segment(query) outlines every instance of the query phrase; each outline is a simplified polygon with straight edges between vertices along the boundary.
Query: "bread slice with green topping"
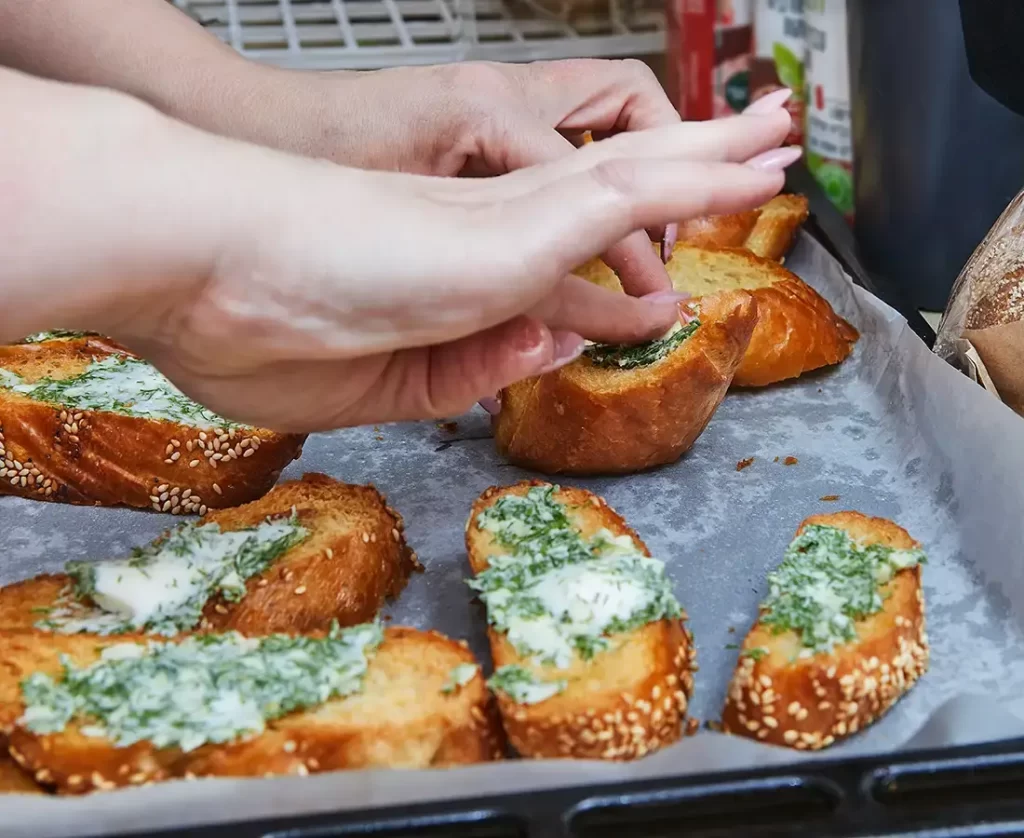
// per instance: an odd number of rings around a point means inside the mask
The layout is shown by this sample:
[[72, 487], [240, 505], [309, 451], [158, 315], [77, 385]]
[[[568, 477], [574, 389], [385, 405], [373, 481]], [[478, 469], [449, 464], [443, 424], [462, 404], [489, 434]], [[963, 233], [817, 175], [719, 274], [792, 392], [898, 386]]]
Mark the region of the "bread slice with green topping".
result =
[[[178, 778], [311, 773], [354, 768], [429, 768], [501, 759], [505, 742], [493, 703], [476, 662], [465, 646], [436, 633], [366, 624], [317, 636], [245, 638], [235, 633], [197, 635], [173, 641], [65, 636], [41, 640], [37, 634], [9, 633], [0, 636], [0, 730], [7, 735], [10, 755], [39, 782], [63, 793], [78, 793]], [[452, 672], [473, 671], [451, 689]]]
[[511, 385], [500, 393], [501, 410], [493, 419], [494, 438], [499, 452], [513, 463], [548, 474], [629, 473], [676, 461], [695, 443], [723, 399], [747, 347], [756, 322], [757, 308], [751, 296], [738, 290], [702, 301], [699, 307], [688, 305], [676, 330], [660, 340], [634, 346], [593, 345], [578, 360], [555, 371]]
[[231, 507], [259, 498], [272, 487], [284, 467], [300, 455], [305, 436], [280, 434], [227, 421], [188, 399], [152, 366], [112, 341], [96, 336], [43, 333], [22, 344], [0, 346], [0, 493], [39, 500], [91, 505], [124, 505], [176, 514], [204, 514], [207, 509]]
[[404, 539], [403, 519], [374, 487], [343, 484], [321, 474], [306, 474], [301, 480], [282, 483], [259, 500], [234, 509], [212, 512], [193, 523], [185, 523], [125, 559], [96, 562], [71, 562], [66, 574], [44, 575], [0, 588], [0, 631], [42, 631], [53, 634], [118, 634], [140, 632], [170, 635], [199, 629], [236, 630], [248, 635], [324, 630], [335, 620], [345, 627], [373, 619], [387, 598], [398, 595], [419, 563]]
[[853, 512], [813, 516], [802, 523], [780, 567], [769, 576], [770, 591], [758, 619], [744, 641], [722, 716], [724, 731], [802, 750], [825, 748], [877, 721], [913, 686], [928, 667], [929, 657], [920, 569], [925, 560], [920, 544], [894, 522]]
[[489, 489], [475, 502], [466, 529], [467, 552], [474, 577], [469, 583], [487, 607], [489, 637], [495, 673], [489, 684], [496, 693], [506, 733], [518, 752], [525, 757], [566, 757], [623, 760], [641, 757], [681, 738], [693, 685], [694, 651], [684, 614], [672, 592], [661, 562], [651, 559], [647, 547], [625, 521], [600, 498], [584, 490], [525, 481], [510, 487]]

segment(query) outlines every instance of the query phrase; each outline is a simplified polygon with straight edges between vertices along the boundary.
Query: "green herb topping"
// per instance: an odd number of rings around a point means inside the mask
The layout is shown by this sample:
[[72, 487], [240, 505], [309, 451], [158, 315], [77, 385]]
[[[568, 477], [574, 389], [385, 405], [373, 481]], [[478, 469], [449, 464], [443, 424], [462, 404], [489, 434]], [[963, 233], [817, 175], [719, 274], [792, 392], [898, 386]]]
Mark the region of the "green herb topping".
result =
[[633, 369], [652, 365], [666, 357], [673, 352], [695, 333], [700, 324], [699, 320], [695, 319], [685, 325], [679, 324], [664, 337], [653, 341], [634, 345], [594, 344], [585, 348], [584, 355], [597, 366], [624, 369]]
[[532, 673], [520, 666], [510, 665], [498, 668], [488, 681], [488, 685], [492, 690], [503, 693], [517, 703], [526, 704], [532, 704], [539, 703], [560, 693], [566, 689], [568, 683], [564, 680], [552, 681], [542, 681], [536, 678]]
[[763, 647], [754, 647], [741, 651], [739, 657], [744, 658], [750, 658], [755, 661], [759, 661], [769, 653], [769, 650]]
[[56, 329], [48, 331], [38, 332], [24, 338], [19, 342], [25, 344], [36, 343], [59, 340], [67, 340], [90, 336], [96, 333]]
[[616, 536], [604, 529], [586, 540], [570, 522], [564, 507], [553, 498], [558, 486], [532, 487], [525, 496], [506, 495], [477, 518], [478, 527], [491, 531], [510, 554], [490, 557], [488, 568], [468, 583], [486, 604], [489, 623], [506, 634], [518, 653], [545, 665], [567, 668], [575, 656], [587, 660], [609, 647], [610, 635], [621, 634], [658, 620], [680, 616], [681, 610], [665, 577], [663, 562], [643, 556], [629, 535]]
[[222, 743], [262, 733], [267, 721], [360, 691], [370, 658], [384, 637], [379, 624], [366, 624], [341, 631], [335, 623], [325, 638], [274, 635], [258, 639], [246, 638], [235, 632], [193, 636], [176, 643], [152, 642], [145, 646], [128, 643], [114, 645], [103, 650], [99, 662], [80, 668], [62, 656], [63, 674], [58, 678], [37, 672], [20, 683], [26, 710], [17, 723], [36, 734], [61, 732], [71, 721], [78, 724], [83, 735], [108, 739], [123, 748], [144, 740], [159, 748], [176, 746], [187, 752], [207, 743]]
[[25, 383], [16, 373], [0, 368], [0, 388], [8, 389], [38, 401], [75, 409], [105, 411], [140, 418], [171, 421], [199, 428], [238, 427], [189, 399], [151, 365], [139, 359], [117, 355], [94, 361], [80, 374], [62, 379], [44, 378], [32, 384]]
[[475, 676], [479, 668], [476, 664], [464, 663], [453, 667], [441, 691], [444, 695], [454, 694], [462, 687], [466, 686]]
[[140, 630], [169, 636], [198, 626], [207, 601], [218, 594], [228, 601], [238, 601], [246, 594], [245, 580], [262, 572], [281, 555], [309, 536], [294, 514], [288, 518], [270, 519], [250, 528], [223, 532], [217, 524], [184, 523], [147, 547], [136, 549], [130, 558], [100, 562], [68, 562], [66, 569], [73, 582], [37, 628], [64, 634], [86, 632], [106, 635]]
[[900, 550], [878, 544], [862, 545], [855, 541], [844, 531], [834, 527], [815, 525], [806, 528], [788, 547], [781, 566], [768, 577], [770, 592], [763, 605], [762, 622], [777, 632], [793, 631], [798, 634], [804, 647], [803, 656], [830, 651], [834, 645], [851, 641], [857, 638], [855, 622], [880, 611], [883, 606], [882, 588], [900, 570], [924, 563], [927, 559], [921, 549]]

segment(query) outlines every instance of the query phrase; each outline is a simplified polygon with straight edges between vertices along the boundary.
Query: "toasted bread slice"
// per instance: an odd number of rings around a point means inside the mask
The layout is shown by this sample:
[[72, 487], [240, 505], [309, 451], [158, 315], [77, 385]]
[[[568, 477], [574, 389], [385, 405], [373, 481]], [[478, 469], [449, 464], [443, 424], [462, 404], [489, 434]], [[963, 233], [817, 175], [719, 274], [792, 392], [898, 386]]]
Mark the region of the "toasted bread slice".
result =
[[[678, 740], [683, 733], [688, 703], [692, 693], [695, 650], [683, 617], [659, 619], [623, 634], [610, 635], [608, 648], [586, 661], [577, 651], [567, 668], [554, 668], [520, 655], [506, 635], [489, 626], [488, 631], [494, 667], [519, 666], [543, 680], [565, 680], [566, 686], [563, 692], [536, 703], [521, 703], [497, 689], [499, 709], [510, 741], [523, 757], [592, 758], [614, 760], [638, 758]], [[600, 498], [580, 488], [557, 488], [552, 497], [563, 506], [571, 523], [587, 539], [604, 528], [617, 536], [627, 536], [644, 556], [650, 556], [647, 547], [625, 521]], [[479, 516], [508, 495], [524, 496], [534, 487], [547, 487], [543, 482], [531, 481], [504, 488], [492, 487], [475, 501], [466, 529], [468, 561], [475, 576], [487, 569], [493, 557], [509, 553], [489, 530], [479, 527]]]
[[492, 420], [497, 449], [511, 462], [550, 474], [630, 473], [677, 460], [701, 434], [724, 397], [753, 332], [757, 314], [752, 297], [744, 292], [729, 292], [701, 301], [697, 330], [664, 358], [649, 365], [628, 369], [598, 365], [586, 355], [556, 371], [511, 385], [501, 392], [501, 410]]
[[[231, 507], [256, 499], [270, 489], [285, 466], [300, 455], [305, 437], [234, 425], [203, 411], [179, 394], [171, 397], [189, 408], [179, 418], [186, 421], [128, 415], [114, 403], [132, 401], [113, 384], [104, 391], [111, 401], [111, 409], [82, 409], [82, 400], [63, 403], [59, 390], [86, 372], [113, 374], [107, 365], [117, 365], [115, 372], [127, 371], [162, 392], [170, 383], [140, 359], [105, 338], [85, 337], [4, 346], [0, 351], [0, 492], [39, 500], [92, 505], [124, 505], [176, 514], [205, 513], [206, 509]], [[66, 383], [49, 388], [47, 402], [15, 390], [10, 385], [27, 387], [45, 380]], [[187, 502], [174, 499], [189, 490]]]
[[[74, 721], [58, 733], [36, 734], [18, 724], [25, 708], [20, 682], [35, 672], [58, 678], [62, 672], [62, 655], [79, 668], [96, 662], [104, 648], [127, 640], [77, 636], [48, 637], [29, 633], [0, 634], [0, 729], [8, 734], [10, 755], [42, 782], [54, 784], [62, 793], [79, 793], [181, 777], [302, 774], [343, 769], [386, 767], [421, 768], [456, 765], [499, 759], [503, 755], [504, 739], [492, 700], [475, 660], [465, 646], [436, 633], [391, 627], [369, 664], [360, 693], [331, 699], [311, 709], [298, 711], [266, 723], [266, 731], [249, 739], [222, 744], [206, 744], [186, 753], [177, 747], [158, 748], [146, 740], [123, 748], [103, 736], [86, 736]], [[453, 670], [464, 667], [476, 668], [455, 690], [449, 687]]]
[[[281, 483], [261, 499], [240, 507], [208, 513], [198, 524], [217, 523], [224, 532], [256, 526], [267, 519], [294, 513], [309, 535], [272, 562], [264, 571], [247, 579], [244, 596], [234, 603], [217, 594], [205, 604], [199, 629], [235, 630], [250, 636], [277, 632], [300, 633], [327, 629], [334, 619], [343, 627], [372, 620], [388, 597], [396, 596], [404, 587], [411, 572], [421, 568], [412, 550], [406, 545], [402, 518], [373, 487], [343, 484], [321, 474], [306, 474], [302, 480]], [[31, 631], [70, 589], [71, 579], [65, 574], [52, 574], [25, 580], [0, 588], [0, 631]]]
[[777, 196], [761, 207], [754, 210], [730, 215], [708, 216], [689, 220], [679, 225], [679, 241], [699, 247], [731, 247], [745, 249], [758, 256], [780, 262], [792, 246], [796, 236], [808, 216], [808, 202], [806, 196], [790, 194]]
[[[729, 689], [722, 720], [724, 731], [802, 750], [816, 750], [830, 745], [878, 721], [927, 669], [929, 658], [919, 564], [898, 571], [880, 590], [883, 601], [882, 610], [854, 622], [857, 638], [811, 656], [800, 656], [805, 648], [799, 634], [791, 630], [779, 632], [765, 620], [764, 610], [742, 644], [740, 660]], [[921, 547], [905, 530], [890, 521], [853, 512], [813, 516], [802, 523], [797, 535], [814, 525], [838, 528], [863, 545], [877, 544], [901, 550], [912, 550]]]

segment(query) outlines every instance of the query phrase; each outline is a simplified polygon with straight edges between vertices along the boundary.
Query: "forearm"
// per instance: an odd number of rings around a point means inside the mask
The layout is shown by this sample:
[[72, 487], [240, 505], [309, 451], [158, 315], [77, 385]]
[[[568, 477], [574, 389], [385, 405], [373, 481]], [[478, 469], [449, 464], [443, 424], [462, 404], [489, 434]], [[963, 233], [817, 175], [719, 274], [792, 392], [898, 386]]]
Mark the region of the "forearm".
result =
[[244, 241], [261, 218], [261, 206], [274, 200], [273, 187], [260, 180], [262, 170], [274, 181], [281, 155], [190, 129], [121, 94], [39, 80], [0, 69], [0, 113], [5, 114], [5, 130], [0, 133], [0, 236], [4, 250], [0, 265], [0, 342], [50, 327], [83, 328], [123, 333], [128, 324], [159, 324], [161, 302], [172, 296], [192, 293], [231, 244]]
[[52, 79], [119, 90], [134, 96], [173, 117], [218, 134], [307, 155], [321, 155], [323, 142], [324, 77], [318, 74], [284, 71], [247, 61], [165, 0], [6, 0], [0, 4], [0, 64]]

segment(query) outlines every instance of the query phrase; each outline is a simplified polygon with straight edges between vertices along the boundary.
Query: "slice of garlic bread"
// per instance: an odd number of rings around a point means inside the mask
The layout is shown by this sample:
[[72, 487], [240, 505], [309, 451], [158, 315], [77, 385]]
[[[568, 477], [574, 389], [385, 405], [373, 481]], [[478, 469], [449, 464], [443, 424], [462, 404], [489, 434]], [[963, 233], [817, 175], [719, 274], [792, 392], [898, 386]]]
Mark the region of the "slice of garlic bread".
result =
[[305, 436], [279, 433], [229, 422], [190, 400], [151, 365], [113, 342], [97, 336], [41, 334], [22, 344], [0, 346], [0, 495], [9, 494], [37, 500], [90, 505], [124, 505], [177, 514], [205, 514], [207, 509], [231, 507], [257, 499], [272, 487], [285, 466], [300, 455]]
[[283, 483], [259, 500], [237, 508], [213, 512], [194, 523], [183, 524], [128, 558], [106, 562], [71, 562], [68, 574], [45, 575], [0, 588], [0, 630], [37, 630], [61, 634], [92, 633], [104, 635], [143, 632], [169, 635], [196, 629], [236, 630], [246, 634], [324, 630], [335, 620], [345, 627], [373, 619], [387, 598], [398, 595], [419, 563], [404, 539], [402, 518], [372, 486], [347, 485], [320, 474], [308, 474], [301, 480]]
[[475, 578], [469, 581], [487, 607], [491, 650], [496, 673], [489, 683], [497, 694], [505, 729], [517, 751], [525, 757], [566, 757], [623, 760], [641, 757], [680, 738], [693, 685], [694, 653], [692, 639], [660, 562], [651, 559], [647, 547], [626, 522], [600, 498], [584, 490], [525, 481], [510, 487], [489, 489], [475, 502], [466, 529], [467, 553]]
[[925, 557], [918, 542], [894, 522], [853, 512], [813, 516], [802, 523], [780, 567], [769, 577], [770, 591], [758, 619], [742, 645], [739, 662], [729, 689], [722, 720], [725, 731], [803, 750], [821, 749], [872, 724], [914, 685], [927, 668], [929, 657], [920, 574]]
[[30, 633], [0, 634], [0, 730], [7, 734], [10, 754], [34, 777], [68, 794], [182, 777], [301, 774], [351, 768], [448, 766], [499, 759], [505, 744], [496, 712], [477, 663], [465, 646], [433, 632], [366, 624], [317, 636], [245, 638], [236, 633], [196, 635], [170, 642], [76, 636], [49, 638]]

